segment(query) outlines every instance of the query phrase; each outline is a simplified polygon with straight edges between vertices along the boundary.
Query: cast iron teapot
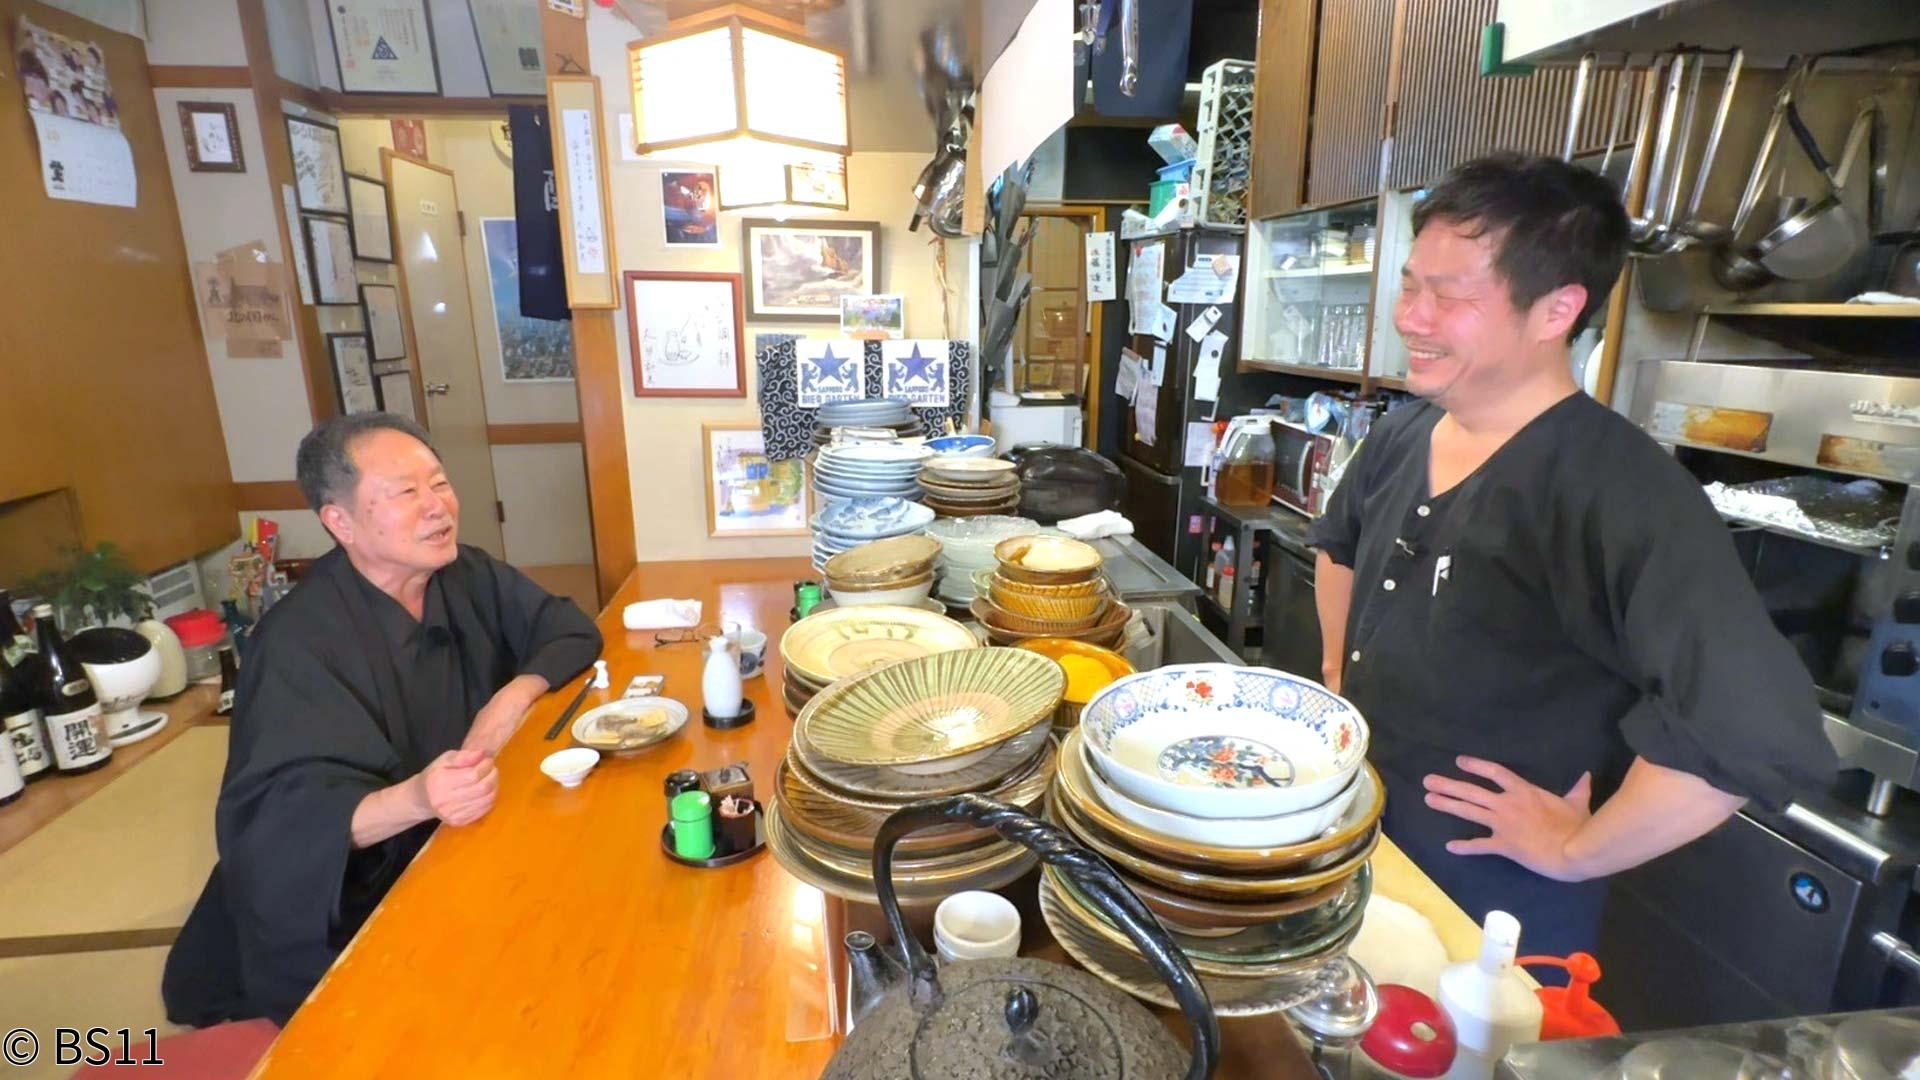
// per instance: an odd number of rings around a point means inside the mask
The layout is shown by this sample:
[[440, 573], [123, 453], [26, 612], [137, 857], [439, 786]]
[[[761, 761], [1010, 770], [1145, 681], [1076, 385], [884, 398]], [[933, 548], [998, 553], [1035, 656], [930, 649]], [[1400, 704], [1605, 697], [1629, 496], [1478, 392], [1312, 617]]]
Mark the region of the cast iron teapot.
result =
[[[877, 834], [873, 866], [877, 896], [895, 940], [904, 948], [908, 969], [905, 984], [891, 989], [851, 1032], [822, 1075], [825, 1080], [918, 1080], [1047, 1078], [1053, 1080], [1207, 1080], [1216, 1067], [1221, 1035], [1210, 1003], [1189, 962], [1146, 907], [1104, 861], [1059, 830], [1012, 806], [972, 794], [915, 802], [889, 815]], [[906, 928], [891, 879], [894, 846], [906, 834], [949, 821], [993, 829], [1062, 871], [1134, 942], [1171, 989], [1192, 1030], [1190, 1054], [1142, 1004], [1084, 972], [1030, 958], [960, 961], [940, 969]]]

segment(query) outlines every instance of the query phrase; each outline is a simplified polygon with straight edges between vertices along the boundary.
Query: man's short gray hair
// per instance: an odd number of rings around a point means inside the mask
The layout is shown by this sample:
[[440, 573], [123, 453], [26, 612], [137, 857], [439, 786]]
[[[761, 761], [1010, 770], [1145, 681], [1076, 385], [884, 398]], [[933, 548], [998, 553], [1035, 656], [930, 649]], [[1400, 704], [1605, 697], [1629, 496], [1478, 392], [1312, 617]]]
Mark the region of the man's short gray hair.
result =
[[326, 504], [348, 505], [360, 479], [360, 474], [351, 457], [351, 445], [361, 436], [384, 430], [397, 431], [417, 439], [438, 457], [428, 433], [414, 421], [392, 413], [377, 412], [332, 417], [316, 427], [301, 440], [296, 454], [296, 480], [304, 497], [316, 513]]

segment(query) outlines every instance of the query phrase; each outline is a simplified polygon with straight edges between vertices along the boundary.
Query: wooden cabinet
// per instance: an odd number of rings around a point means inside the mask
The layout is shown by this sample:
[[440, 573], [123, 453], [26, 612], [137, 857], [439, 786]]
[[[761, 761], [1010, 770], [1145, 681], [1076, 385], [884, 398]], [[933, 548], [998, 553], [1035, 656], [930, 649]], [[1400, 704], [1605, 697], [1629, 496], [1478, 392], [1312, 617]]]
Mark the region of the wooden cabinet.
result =
[[1316, 5], [1314, 0], [1262, 0], [1260, 7], [1259, 40], [1256, 53], [1250, 210], [1249, 218], [1256, 219], [1292, 212], [1304, 202], [1309, 123], [1313, 98]]
[[[1385, 127], [1397, 0], [1323, 0], [1320, 6], [1313, 95], [1313, 113], [1306, 190], [1308, 203], [1322, 205], [1373, 195], [1379, 190], [1382, 135]], [[1264, 55], [1266, 31], [1263, 12], [1262, 45]]]

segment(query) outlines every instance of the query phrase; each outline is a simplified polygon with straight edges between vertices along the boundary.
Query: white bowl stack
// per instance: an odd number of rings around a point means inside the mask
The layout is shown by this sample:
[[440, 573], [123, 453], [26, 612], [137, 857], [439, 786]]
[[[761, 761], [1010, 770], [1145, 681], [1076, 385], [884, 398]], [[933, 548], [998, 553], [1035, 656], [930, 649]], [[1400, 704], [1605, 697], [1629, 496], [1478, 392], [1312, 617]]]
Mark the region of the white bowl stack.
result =
[[999, 565], [993, 551], [1001, 541], [1014, 537], [1042, 532], [1042, 526], [1030, 519], [1001, 515], [988, 515], [968, 518], [941, 518], [926, 526], [925, 532], [942, 543], [942, 552], [936, 563], [936, 595], [944, 602], [956, 607], [963, 607], [971, 603], [975, 596], [974, 575], [976, 571], [994, 569]]

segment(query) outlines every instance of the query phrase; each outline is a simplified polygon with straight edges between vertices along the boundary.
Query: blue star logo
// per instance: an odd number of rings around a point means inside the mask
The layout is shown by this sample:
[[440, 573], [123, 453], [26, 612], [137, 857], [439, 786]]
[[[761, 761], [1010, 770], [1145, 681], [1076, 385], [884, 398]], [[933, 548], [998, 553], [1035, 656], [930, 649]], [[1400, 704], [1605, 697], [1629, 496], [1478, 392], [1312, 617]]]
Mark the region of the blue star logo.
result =
[[830, 383], [842, 387], [849, 385], [845, 371], [847, 364], [851, 361], [852, 357], [836, 357], [829, 344], [823, 350], [822, 355], [814, 360], [815, 382], [816, 386]]
[[922, 355], [916, 342], [907, 356], [896, 358], [901, 385], [917, 382], [938, 386], [936, 369], [942, 362], [941, 358]]

